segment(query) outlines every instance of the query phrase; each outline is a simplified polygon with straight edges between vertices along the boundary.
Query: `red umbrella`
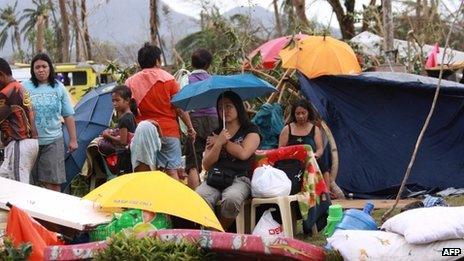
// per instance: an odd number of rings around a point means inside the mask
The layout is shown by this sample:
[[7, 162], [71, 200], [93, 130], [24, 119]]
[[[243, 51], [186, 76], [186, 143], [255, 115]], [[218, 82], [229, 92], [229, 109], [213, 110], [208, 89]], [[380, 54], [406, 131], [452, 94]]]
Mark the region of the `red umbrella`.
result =
[[[248, 59], [250, 60], [254, 57], [259, 53], [261, 56], [262, 67], [266, 69], [274, 69], [275, 63], [279, 58], [279, 53], [283, 48], [287, 46], [292, 38], [296, 40], [300, 40], [305, 38], [309, 35], [301, 34], [302, 33], [292, 36], [286, 36], [274, 39], [271, 40], [263, 44], [257, 48], [248, 55]], [[248, 61], [245, 65], [245, 68], [249, 66]]]

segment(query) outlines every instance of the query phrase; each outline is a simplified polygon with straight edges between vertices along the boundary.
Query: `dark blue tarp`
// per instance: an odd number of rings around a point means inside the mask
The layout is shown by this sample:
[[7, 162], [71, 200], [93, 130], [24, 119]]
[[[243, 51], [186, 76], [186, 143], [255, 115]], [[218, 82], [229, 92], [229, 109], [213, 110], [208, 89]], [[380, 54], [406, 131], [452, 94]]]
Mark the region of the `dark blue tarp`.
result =
[[[367, 194], [397, 186], [401, 183], [421, 128], [430, 109], [436, 85], [437, 79], [401, 73], [365, 73], [359, 76], [325, 76], [310, 80], [301, 75], [299, 77], [301, 88], [305, 96], [313, 103], [332, 131], [338, 148], [340, 164], [337, 182], [344, 190], [356, 193]], [[437, 105], [428, 129], [425, 134], [408, 182], [428, 188], [464, 187], [464, 85], [451, 82], [443, 81]]]

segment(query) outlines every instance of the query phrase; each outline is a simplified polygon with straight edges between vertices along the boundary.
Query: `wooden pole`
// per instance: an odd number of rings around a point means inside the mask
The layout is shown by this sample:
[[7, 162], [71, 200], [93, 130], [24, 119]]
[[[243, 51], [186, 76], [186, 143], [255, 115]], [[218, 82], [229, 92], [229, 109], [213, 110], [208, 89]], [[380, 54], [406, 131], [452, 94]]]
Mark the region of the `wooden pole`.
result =
[[390, 62], [394, 62], [389, 55], [393, 53], [391, 52], [394, 48], [393, 44], [394, 38], [394, 33], [392, 10], [391, 4], [391, 0], [382, 0], [383, 21], [384, 31], [385, 32], [384, 39], [384, 49], [388, 58]]
[[283, 92], [283, 87], [285, 84], [284, 80], [289, 73], [290, 73], [290, 76], [288, 77], [292, 77], [295, 71], [295, 70], [289, 68], [289, 69], [286, 70], [276, 86], [277, 92], [272, 93], [270, 97], [268, 98], [267, 103], [272, 103], [279, 94], [279, 100], [281, 99], [281, 95]]

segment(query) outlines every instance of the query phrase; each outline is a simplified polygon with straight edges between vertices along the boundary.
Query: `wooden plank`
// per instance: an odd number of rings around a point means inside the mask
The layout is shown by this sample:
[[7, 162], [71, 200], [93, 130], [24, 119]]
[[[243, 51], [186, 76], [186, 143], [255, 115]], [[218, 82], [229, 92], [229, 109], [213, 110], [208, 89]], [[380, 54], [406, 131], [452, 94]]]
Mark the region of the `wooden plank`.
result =
[[[342, 199], [340, 200], [332, 200], [332, 204], [340, 204], [345, 209], [354, 208], [358, 209], [362, 209], [364, 207], [365, 203], [369, 201], [373, 203], [375, 209], [388, 209], [394, 204], [395, 200], [379, 199], [355, 199], [351, 200], [347, 199]], [[399, 201], [397, 208], [401, 208], [408, 204], [412, 202], [417, 201], [416, 199], [404, 199]]]
[[87, 200], [82, 200], [81, 198], [58, 192], [0, 177], [0, 208], [7, 210], [6, 203], [9, 202], [14, 205], [29, 213], [32, 217], [67, 227], [73, 228], [79, 230], [85, 230], [100, 224], [108, 222], [112, 219], [112, 214], [99, 212], [92, 202]]

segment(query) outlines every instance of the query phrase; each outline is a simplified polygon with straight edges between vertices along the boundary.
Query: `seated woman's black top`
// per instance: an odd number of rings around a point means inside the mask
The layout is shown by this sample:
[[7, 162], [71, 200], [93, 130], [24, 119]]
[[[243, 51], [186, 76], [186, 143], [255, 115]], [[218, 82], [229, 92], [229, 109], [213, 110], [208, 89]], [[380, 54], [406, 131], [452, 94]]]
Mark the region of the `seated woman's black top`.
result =
[[[247, 175], [249, 170], [251, 170], [252, 165], [254, 158], [254, 154], [246, 160], [241, 160], [236, 158], [229, 153], [223, 148], [220, 153], [218, 160], [214, 165], [214, 167], [221, 168], [226, 168], [234, 170], [239, 176]], [[251, 124], [244, 126], [243, 124], [236, 133], [229, 141], [239, 144], [241, 144], [245, 138], [249, 133], [256, 133], [260, 135], [259, 129], [255, 124]], [[217, 129], [213, 132], [218, 135], [223, 129]]]
[[[302, 136], [294, 135], [292, 133], [290, 124], [288, 124], [289, 132], [289, 136], [287, 144], [288, 145], [286, 146], [307, 144], [311, 146], [314, 152], [316, 151], [316, 145], [314, 137], [315, 133], [315, 128], [314, 124], [310, 131], [306, 135]], [[331, 161], [330, 156], [329, 146], [326, 146], [326, 148], [324, 151], [323, 155], [318, 159], [317, 160], [319, 167], [322, 173], [327, 172], [325, 171], [330, 171]]]

